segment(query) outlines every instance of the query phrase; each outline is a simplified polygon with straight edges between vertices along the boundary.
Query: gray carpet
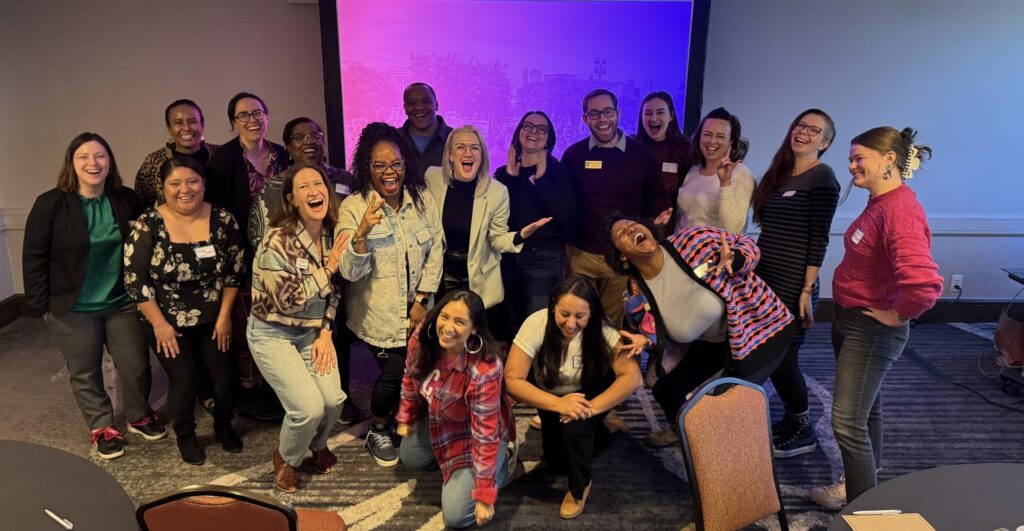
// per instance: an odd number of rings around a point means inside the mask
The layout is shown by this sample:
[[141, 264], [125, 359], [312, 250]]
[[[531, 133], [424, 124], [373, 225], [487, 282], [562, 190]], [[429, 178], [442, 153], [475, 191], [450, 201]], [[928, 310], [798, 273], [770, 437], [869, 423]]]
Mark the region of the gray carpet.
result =
[[[99, 459], [88, 446], [88, 433], [70, 393], [62, 357], [48, 339], [39, 320], [22, 319], [0, 331], [0, 398], [6, 409], [0, 421], [0, 438], [28, 441], [64, 449], [96, 462], [116, 478], [135, 501], [191, 483], [231, 484], [260, 491], [296, 505], [338, 511], [353, 529], [440, 529], [440, 474], [377, 468], [361, 447], [364, 425], [336, 431], [330, 442], [339, 458], [339, 465], [330, 476], [312, 475], [309, 466], [302, 471], [303, 489], [293, 495], [280, 494], [272, 486], [270, 456], [276, 445], [277, 427], [240, 419], [235, 422], [247, 445], [243, 454], [227, 454], [214, 442], [210, 417], [198, 412], [200, 441], [207, 444], [208, 462], [199, 468], [181, 463], [172, 438], [150, 444], [131, 434], [126, 456], [110, 462]], [[923, 468], [959, 463], [986, 462], [1024, 462], [1024, 424], [1021, 413], [999, 409], [938, 379], [917, 360], [925, 360], [954, 380], [1000, 402], [1013, 400], [1000, 392], [991, 355], [990, 326], [921, 325], [911, 332], [910, 350], [888, 376], [885, 385], [886, 444], [881, 481]], [[523, 459], [528, 472], [501, 492], [492, 528], [595, 529], [678, 529], [690, 519], [690, 501], [679, 448], [651, 451], [640, 440], [666, 422], [647, 391], [640, 391], [629, 400], [629, 408], [620, 414], [632, 428], [629, 434], [617, 435], [613, 445], [596, 461], [594, 487], [584, 515], [568, 523], [557, 518], [557, 508], [566, 487], [564, 478], [546, 475], [540, 462], [539, 433], [525, 428], [531, 410], [517, 410]], [[811, 332], [800, 357], [811, 391], [812, 416], [823, 445], [814, 453], [778, 461], [784, 500], [793, 530], [824, 529], [835, 515], [806, 501], [807, 487], [831, 481], [842, 469], [828, 420], [834, 369], [827, 324], [818, 324]], [[366, 351], [358, 348], [353, 354], [353, 398], [365, 409], [376, 368]], [[162, 407], [167, 379], [156, 369], [153, 402]], [[778, 529], [772, 517], [749, 529]]]

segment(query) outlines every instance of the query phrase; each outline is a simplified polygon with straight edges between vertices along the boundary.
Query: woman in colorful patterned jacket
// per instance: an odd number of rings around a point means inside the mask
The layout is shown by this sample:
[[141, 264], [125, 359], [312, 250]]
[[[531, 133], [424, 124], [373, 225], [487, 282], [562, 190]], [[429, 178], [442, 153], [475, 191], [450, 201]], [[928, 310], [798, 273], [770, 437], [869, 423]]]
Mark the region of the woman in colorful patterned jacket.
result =
[[439, 465], [444, 479], [442, 490], [442, 515], [447, 528], [465, 528], [473, 524], [484, 525], [493, 517], [497, 491], [509, 481], [509, 465], [515, 467], [515, 459], [509, 459], [506, 443], [516, 441], [511, 405], [503, 389], [503, 365], [499, 356], [500, 348], [489, 331], [483, 299], [472, 291], [456, 289], [444, 297], [431, 310], [409, 340], [406, 370], [402, 381], [400, 406], [396, 416], [398, 434], [404, 438], [400, 450], [400, 460], [411, 469], [430, 469]]
[[718, 372], [759, 384], [768, 378], [781, 361], [795, 328], [793, 316], [765, 282], [753, 273], [759, 259], [759, 251], [753, 239], [716, 228], [704, 226], [685, 228], [659, 243], [654, 238], [654, 227], [645, 222], [622, 217], [611, 217], [607, 222], [608, 247], [605, 259], [614, 270], [630, 276], [625, 297], [626, 327], [635, 333], [626, 333], [632, 342], [634, 356], [646, 350], [657, 360], [668, 342], [690, 345], [682, 361], [657, 381], [652, 391], [673, 426], [651, 436], [648, 444], [664, 446], [663, 441], [675, 443], [679, 440], [675, 420], [687, 394]]
[[255, 256], [252, 286], [252, 308], [247, 330], [247, 337], [255, 363], [286, 409], [278, 445], [273, 457], [275, 486], [285, 492], [295, 492], [299, 486], [298, 468], [304, 460], [307, 449], [312, 450], [314, 470], [322, 474], [330, 472], [337, 460], [327, 445], [329, 430], [337, 420], [346, 397], [340, 387], [332, 330], [340, 295], [338, 270], [348, 235], [333, 237], [337, 199], [328, 186], [328, 178], [320, 166], [294, 165], [285, 172], [281, 190], [282, 198]]

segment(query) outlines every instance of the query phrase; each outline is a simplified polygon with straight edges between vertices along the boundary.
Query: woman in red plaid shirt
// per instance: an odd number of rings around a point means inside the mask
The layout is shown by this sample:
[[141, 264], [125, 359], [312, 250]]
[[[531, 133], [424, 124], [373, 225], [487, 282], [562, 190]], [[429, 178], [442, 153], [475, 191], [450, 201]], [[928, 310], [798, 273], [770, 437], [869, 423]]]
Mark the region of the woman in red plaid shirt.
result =
[[497, 490], [509, 481], [507, 442], [516, 440], [511, 407], [503, 388], [503, 366], [498, 354], [500, 350], [488, 329], [483, 301], [477, 294], [467, 290], [459, 290], [450, 293], [434, 306], [409, 339], [405, 374], [402, 382], [397, 433], [404, 438], [400, 451], [400, 461], [410, 468], [427, 469], [439, 466], [443, 474], [442, 511], [446, 527], [465, 528], [473, 524], [484, 525], [493, 517]]

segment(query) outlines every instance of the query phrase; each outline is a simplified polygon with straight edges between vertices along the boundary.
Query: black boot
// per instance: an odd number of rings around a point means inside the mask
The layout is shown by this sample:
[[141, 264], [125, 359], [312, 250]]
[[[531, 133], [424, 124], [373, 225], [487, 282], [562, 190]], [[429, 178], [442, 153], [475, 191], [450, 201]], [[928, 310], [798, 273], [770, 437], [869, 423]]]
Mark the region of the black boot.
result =
[[204, 449], [199, 443], [194, 433], [177, 437], [177, 444], [183, 461], [189, 464], [198, 466], [204, 464], [206, 459], [206, 454]]
[[243, 449], [243, 441], [235, 431], [229, 421], [227, 422], [215, 422], [214, 429], [216, 438], [220, 442], [224, 450], [231, 453], [240, 453]]

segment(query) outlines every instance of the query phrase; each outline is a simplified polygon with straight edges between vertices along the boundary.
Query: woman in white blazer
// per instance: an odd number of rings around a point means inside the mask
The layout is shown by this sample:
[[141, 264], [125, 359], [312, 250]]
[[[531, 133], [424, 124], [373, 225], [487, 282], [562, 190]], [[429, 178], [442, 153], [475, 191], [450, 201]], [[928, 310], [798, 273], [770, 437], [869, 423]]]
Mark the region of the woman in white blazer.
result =
[[551, 220], [550, 217], [538, 220], [515, 233], [508, 230], [509, 199], [506, 187], [490, 177], [489, 158], [486, 146], [479, 132], [475, 127], [467, 125], [454, 130], [447, 139], [441, 167], [430, 167], [426, 173], [427, 186], [435, 201], [442, 221], [445, 245], [443, 275], [437, 298], [443, 297], [444, 293], [457, 289], [470, 289], [479, 295], [488, 309], [488, 316], [497, 335], [511, 335], [511, 330], [502, 330], [502, 324], [506, 321], [499, 306], [504, 297], [500, 266], [501, 253], [507, 252], [518, 253], [522, 248], [522, 241]]

